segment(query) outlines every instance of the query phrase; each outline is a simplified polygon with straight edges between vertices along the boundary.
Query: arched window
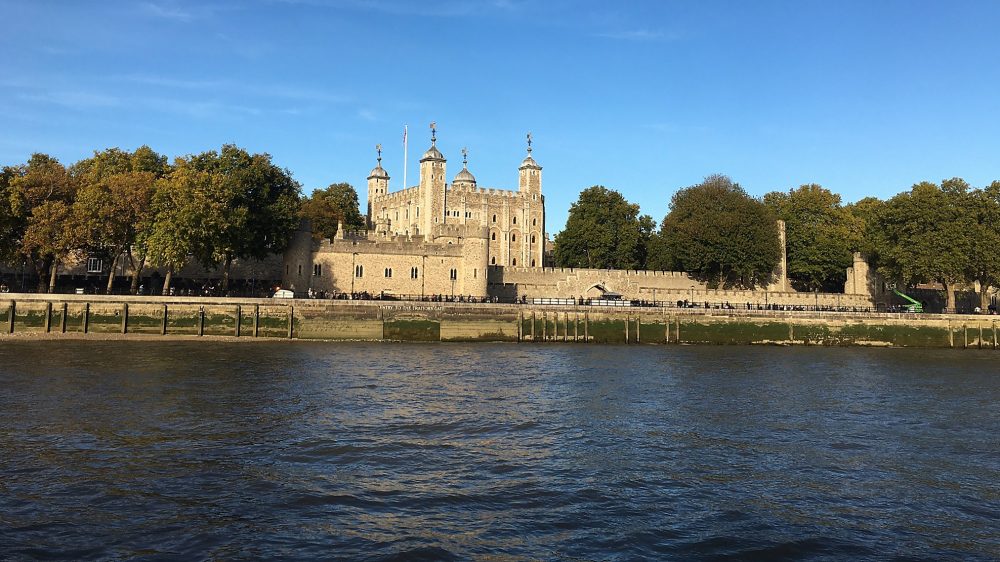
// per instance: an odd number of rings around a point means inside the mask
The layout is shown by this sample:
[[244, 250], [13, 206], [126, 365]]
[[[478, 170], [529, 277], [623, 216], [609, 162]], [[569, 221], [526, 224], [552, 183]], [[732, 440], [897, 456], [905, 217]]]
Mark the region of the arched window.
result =
[[531, 267], [535, 267], [536, 265], [536, 261], [537, 260], [533, 259], [531, 261]]
[[457, 280], [457, 269], [454, 269], [454, 268], [450, 270], [450, 279], [453, 280]]
[[532, 234], [530, 240], [533, 245], [536, 241], [536, 238], [534, 234]]
[[495, 241], [496, 239], [496, 234], [494, 231], [491, 235], [491, 240]]
[[533, 218], [532, 221], [532, 226], [536, 226], [537, 224], [537, 219]]
[[516, 266], [517, 265], [517, 261], [516, 258], [513, 258], [512, 261], [512, 266]]
[[491, 265], [495, 265], [496, 264], [496, 260], [495, 256], [493, 257], [491, 257]]
[[517, 224], [517, 218], [515, 215], [512, 220], [513, 224]]
[[418, 277], [418, 268], [416, 267], [412, 267], [411, 270], [411, 278], [413, 279], [417, 279]]
[[512, 242], [516, 242], [516, 234], [512, 233], [511, 236], [511, 240]]
[[497, 216], [495, 213], [492, 218], [492, 222], [495, 223], [497, 222]]
[[356, 265], [355, 275], [359, 278], [363, 277], [363, 265], [358, 264], [360, 265]]
[[391, 278], [392, 276], [392, 268], [385, 268], [385, 269], [384, 273], [386, 278]]

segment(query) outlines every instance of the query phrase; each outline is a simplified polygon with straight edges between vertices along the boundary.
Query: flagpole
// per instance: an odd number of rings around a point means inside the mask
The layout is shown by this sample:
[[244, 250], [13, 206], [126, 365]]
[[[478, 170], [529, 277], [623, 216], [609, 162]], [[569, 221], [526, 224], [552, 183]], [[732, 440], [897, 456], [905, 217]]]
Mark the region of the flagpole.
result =
[[407, 178], [407, 164], [408, 148], [407, 129], [407, 125], [404, 124], [403, 146], [404, 150], [404, 163], [403, 180], [403, 184], [402, 189], [408, 189]]

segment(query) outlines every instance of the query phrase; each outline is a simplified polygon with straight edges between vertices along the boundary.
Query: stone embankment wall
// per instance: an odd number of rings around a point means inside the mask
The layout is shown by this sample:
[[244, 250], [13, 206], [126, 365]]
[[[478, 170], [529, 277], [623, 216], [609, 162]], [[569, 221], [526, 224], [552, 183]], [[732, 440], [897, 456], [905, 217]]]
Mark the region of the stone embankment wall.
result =
[[417, 302], [127, 297], [5, 294], [0, 295], [0, 337], [107, 337], [226, 336], [239, 339], [268, 338], [315, 340], [570, 342], [635, 343], [829, 345], [978, 348], [998, 349], [997, 319], [991, 316], [833, 313], [659, 308], [618, 308]]

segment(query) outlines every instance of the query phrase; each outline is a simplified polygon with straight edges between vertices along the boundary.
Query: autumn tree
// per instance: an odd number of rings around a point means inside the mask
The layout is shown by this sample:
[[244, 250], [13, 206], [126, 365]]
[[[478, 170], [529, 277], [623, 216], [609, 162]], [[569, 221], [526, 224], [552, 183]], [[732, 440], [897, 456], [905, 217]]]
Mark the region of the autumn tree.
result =
[[128, 259], [132, 272], [131, 293], [136, 293], [146, 258], [146, 248], [142, 242], [153, 223], [152, 201], [155, 180], [163, 175], [168, 169], [165, 158], [144, 145], [131, 154], [115, 148], [95, 153], [93, 157], [77, 163], [70, 170], [78, 176], [81, 186], [75, 207], [75, 215], [83, 230], [84, 241], [90, 253], [104, 253], [111, 264], [106, 291], [111, 292], [118, 259]]
[[779, 219], [785, 220], [786, 231], [787, 274], [792, 285], [796, 290], [834, 292], [842, 291], [846, 278], [846, 269], [853, 264], [853, 251], [858, 251], [861, 245], [859, 227], [854, 216], [842, 206], [840, 196], [816, 184], [809, 184], [784, 192], [772, 192], [765, 195], [763, 201]]
[[600, 186], [594, 186], [581, 192], [578, 201], [571, 205], [565, 229], [555, 236], [555, 262], [558, 267], [613, 269], [645, 269], [646, 253], [650, 235], [655, 224], [650, 216], [639, 217], [639, 205], [628, 202], [619, 192]]
[[71, 211], [78, 185], [59, 161], [45, 154], [34, 154], [26, 164], [7, 169], [4, 173], [7, 213], [4, 219], [7, 243], [11, 245], [8, 252], [31, 263], [38, 276], [38, 292], [54, 291], [58, 263], [78, 246], [78, 235], [77, 226], [72, 219]]
[[657, 242], [653, 244], [650, 262], [652, 268], [685, 271], [713, 286], [752, 288], [769, 283], [780, 259], [780, 247], [775, 217], [769, 208], [759, 201], [749, 196], [741, 187], [726, 176], [714, 175], [707, 178], [700, 184], [679, 190], [672, 198], [669, 212], [662, 222]]
[[328, 239], [334, 237], [340, 224], [346, 230], [360, 230], [365, 228], [365, 220], [360, 213], [358, 195], [354, 188], [349, 183], [334, 183], [323, 189], [317, 189], [307, 198], [302, 201], [300, 212], [303, 218], [308, 219], [312, 226], [313, 236], [318, 239]]

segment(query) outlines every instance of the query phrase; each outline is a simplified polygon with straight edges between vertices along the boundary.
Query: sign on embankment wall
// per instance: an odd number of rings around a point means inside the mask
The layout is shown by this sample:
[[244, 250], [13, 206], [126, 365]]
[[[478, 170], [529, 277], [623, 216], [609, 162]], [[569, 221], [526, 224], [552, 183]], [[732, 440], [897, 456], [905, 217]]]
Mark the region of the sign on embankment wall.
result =
[[5, 294], [0, 295], [0, 338], [51, 338], [201, 336], [314, 340], [567, 342], [654, 344], [748, 344], [981, 348], [998, 349], [997, 317], [962, 315], [866, 314], [829, 312], [688, 309], [668, 307], [632, 308], [455, 303], [404, 301], [353, 301], [298, 299], [252, 299], [63, 295]]

